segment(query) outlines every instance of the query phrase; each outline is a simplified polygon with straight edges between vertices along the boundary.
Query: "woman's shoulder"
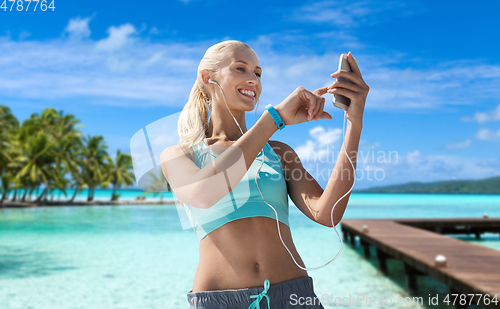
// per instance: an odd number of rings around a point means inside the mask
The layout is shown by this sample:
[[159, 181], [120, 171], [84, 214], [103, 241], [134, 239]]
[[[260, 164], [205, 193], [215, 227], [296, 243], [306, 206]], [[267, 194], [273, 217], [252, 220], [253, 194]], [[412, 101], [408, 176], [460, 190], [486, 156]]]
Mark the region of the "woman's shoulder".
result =
[[278, 155], [281, 155], [286, 153], [286, 151], [293, 151], [293, 149], [287, 144], [283, 142], [274, 140], [269, 140], [268, 142], [269, 144]]
[[274, 140], [269, 140], [268, 142], [271, 147], [279, 157], [283, 167], [285, 170], [286, 162], [285, 157], [289, 157], [286, 154], [290, 152], [295, 153], [293, 149], [287, 144], [283, 142]]
[[162, 151], [160, 158], [161, 161], [163, 162], [167, 160], [176, 158], [182, 156], [184, 156], [188, 158], [193, 161], [194, 161], [194, 152], [193, 147], [188, 147], [179, 144], [168, 147]]

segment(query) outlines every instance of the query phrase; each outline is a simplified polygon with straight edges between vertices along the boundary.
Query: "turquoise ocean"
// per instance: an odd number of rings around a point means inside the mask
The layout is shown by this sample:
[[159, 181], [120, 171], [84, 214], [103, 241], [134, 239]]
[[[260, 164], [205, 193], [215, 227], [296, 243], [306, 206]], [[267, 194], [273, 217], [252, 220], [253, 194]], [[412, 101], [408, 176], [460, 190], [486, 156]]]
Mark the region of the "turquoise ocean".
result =
[[[67, 309], [80, 308], [105, 309], [188, 308], [186, 293], [191, 289], [198, 261], [198, 241], [192, 229], [182, 229], [176, 205], [117, 205], [119, 206], [40, 207], [13, 209], [0, 209], [0, 309]], [[344, 244], [342, 251], [336, 260], [321, 269], [307, 272], [313, 279], [316, 293], [326, 308], [342, 307], [355, 308], [451, 308], [441, 300], [449, 293], [447, 286], [429, 277], [418, 277], [419, 292], [407, 292], [402, 262], [388, 260], [389, 276], [382, 275], [378, 270], [375, 258], [365, 259], [361, 248]], [[373, 218], [430, 218], [481, 217], [486, 213], [490, 217], [500, 217], [500, 195], [392, 194], [372, 194], [352, 193], [343, 219]], [[310, 220], [290, 203], [290, 223], [295, 244], [307, 267], [321, 266], [334, 257], [342, 246], [334, 229], [321, 226]], [[481, 240], [465, 235], [452, 236], [478, 245], [500, 250], [499, 234], [484, 234]], [[358, 294], [366, 298], [358, 303], [339, 305], [340, 298], [354, 299]], [[439, 297], [438, 305], [428, 305], [429, 295]], [[133, 199], [142, 192], [133, 190], [125, 199]], [[110, 191], [95, 194], [107, 200], [110, 196]], [[424, 305], [413, 302], [413, 297], [422, 297]], [[165, 199], [173, 198], [166, 194]], [[336, 230], [341, 234], [339, 225]]]
[[[127, 200], [134, 200], [138, 197], [146, 197], [146, 200], [154, 200], [152, 201], [160, 200], [161, 196], [161, 193], [146, 193], [139, 189], [120, 189], [115, 192], [120, 195], [119, 198], [120, 201]], [[54, 190], [54, 193], [48, 195], [48, 200], [59, 201], [67, 201], [71, 199], [74, 193], [74, 190], [66, 190], [66, 196], [62, 191]], [[112, 195], [112, 190], [102, 189], [95, 189], [94, 194], [94, 201], [103, 201], [110, 200]], [[75, 198], [75, 201], [86, 201], [88, 196], [88, 191], [89, 190], [85, 189], [78, 192]], [[173, 199], [173, 192], [163, 192], [163, 200]], [[20, 200], [24, 192], [23, 190], [19, 190], [17, 200]], [[36, 199], [37, 194], [32, 192], [32, 200]], [[12, 199], [13, 195], [12, 191], [8, 196], [9, 199]]]

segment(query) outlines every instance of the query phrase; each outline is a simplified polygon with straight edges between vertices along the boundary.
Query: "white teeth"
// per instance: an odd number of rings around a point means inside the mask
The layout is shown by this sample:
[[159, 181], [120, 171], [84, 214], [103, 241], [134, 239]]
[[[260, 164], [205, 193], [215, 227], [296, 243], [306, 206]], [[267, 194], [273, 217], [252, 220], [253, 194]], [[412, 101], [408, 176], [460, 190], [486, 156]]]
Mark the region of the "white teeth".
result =
[[242, 93], [253, 97], [255, 97], [255, 92], [251, 91], [243, 90], [238, 90]]

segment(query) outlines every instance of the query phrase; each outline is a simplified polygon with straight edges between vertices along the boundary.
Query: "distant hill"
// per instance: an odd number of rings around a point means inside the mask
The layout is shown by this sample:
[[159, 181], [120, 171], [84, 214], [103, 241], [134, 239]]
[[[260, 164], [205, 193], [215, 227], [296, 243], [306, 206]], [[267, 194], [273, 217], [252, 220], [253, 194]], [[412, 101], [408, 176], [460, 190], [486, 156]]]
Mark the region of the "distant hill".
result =
[[471, 194], [500, 194], [500, 176], [479, 180], [462, 180], [442, 181], [425, 183], [421, 182], [411, 182], [404, 184], [375, 187], [361, 190], [353, 190], [354, 193], [428, 193]]

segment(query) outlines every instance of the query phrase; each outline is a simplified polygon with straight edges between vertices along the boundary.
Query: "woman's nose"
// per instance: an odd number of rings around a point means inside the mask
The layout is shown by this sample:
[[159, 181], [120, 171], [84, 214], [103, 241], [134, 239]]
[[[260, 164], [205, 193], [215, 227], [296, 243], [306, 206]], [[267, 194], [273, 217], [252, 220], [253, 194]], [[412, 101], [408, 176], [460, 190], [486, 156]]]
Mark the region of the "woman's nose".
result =
[[249, 75], [248, 80], [250, 82], [254, 82], [252, 83], [257, 84], [259, 81], [256, 75], [257, 74], [250, 74], [250, 77]]

